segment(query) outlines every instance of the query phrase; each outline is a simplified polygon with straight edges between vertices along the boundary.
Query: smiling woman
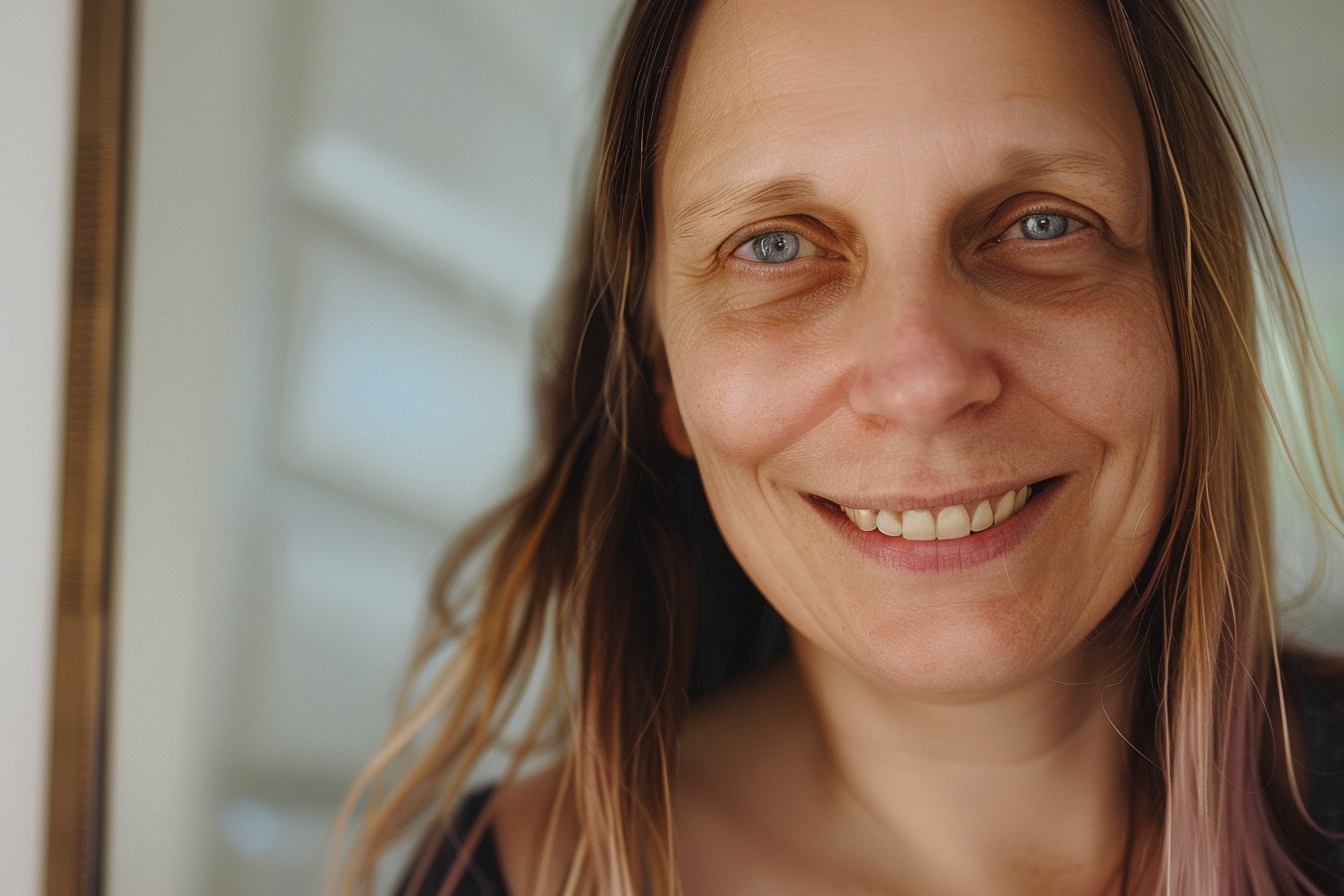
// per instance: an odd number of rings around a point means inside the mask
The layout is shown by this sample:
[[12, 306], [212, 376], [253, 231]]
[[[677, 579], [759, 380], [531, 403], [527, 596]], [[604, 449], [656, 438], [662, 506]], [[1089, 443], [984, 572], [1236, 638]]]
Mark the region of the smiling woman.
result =
[[[430, 823], [400, 888], [404, 894], [871, 893], [1271, 894], [1344, 892], [1344, 851], [1324, 833], [1344, 821], [1341, 757], [1320, 749], [1344, 736], [1343, 691], [1326, 664], [1283, 649], [1275, 632], [1262, 350], [1279, 335], [1310, 420], [1319, 417], [1323, 366], [1265, 204], [1248, 132], [1193, 4], [1168, 0], [961, 0], [951, 3], [845, 0], [819, 19], [808, 0], [775, 0], [767, 13], [736, 0], [635, 3], [616, 62], [593, 187], [542, 388], [542, 447], [533, 483], [479, 525], [448, 560], [402, 726], [351, 794], [346, 817], [363, 812], [333, 888], [354, 893], [391, 842]], [[499, 786], [466, 794], [472, 770], [501, 743], [511, 761]], [[464, 644], [441, 672], [426, 673], [447, 637], [464, 630]], [[540, 694], [539, 711], [520, 727], [511, 718], [525, 694]], [[488, 558], [479, 589], [462, 582], [471, 558]], [[391, 767], [402, 771], [387, 791], [372, 786]], [[1338, 496], [1333, 466], [1315, 460]]]
[[[1175, 467], [1177, 412], [1175, 355], [1151, 253], [1149, 192], [1140, 118], [1099, 23], [1077, 4], [962, 4], [933, 13], [880, 3], [816, 30], [794, 15], [742, 45], [741, 9], [728, 3], [707, 6], [691, 40], [666, 124], [654, 207], [670, 239], [655, 241], [649, 288], [673, 386], [664, 390], [671, 444], [695, 459], [719, 527], [737, 559], [795, 631], [795, 660], [877, 677], [913, 697], [1001, 695], [1063, 662], [1055, 675], [1078, 681], [1098, 675], [1077, 649], [1134, 580], [1157, 535]], [[808, 194], [699, 214], [694, 210], [743, 183], [806, 178]], [[740, 257], [762, 228], [818, 247], [785, 264]], [[970, 537], [971, 520], [991, 501], [1005, 518]], [[863, 533], [840, 508], [881, 518], [888, 533]], [[1032, 497], [1016, 514], [1003, 499], [1010, 492]], [[1020, 61], [1044, 57], [1055, 62], [1044, 74]], [[791, 71], [811, 72], [806, 90], [792, 83]]]

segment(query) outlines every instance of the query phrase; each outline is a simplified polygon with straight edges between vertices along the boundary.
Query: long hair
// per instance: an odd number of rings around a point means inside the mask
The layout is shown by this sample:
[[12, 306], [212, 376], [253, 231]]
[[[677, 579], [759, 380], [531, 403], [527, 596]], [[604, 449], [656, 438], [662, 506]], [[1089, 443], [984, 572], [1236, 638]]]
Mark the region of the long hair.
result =
[[[635, 0], [616, 52], [589, 192], [575, 231], [575, 266], [559, 298], [539, 373], [540, 441], [535, 472], [517, 494], [478, 523], [450, 552], [435, 581], [430, 615], [389, 740], [354, 784], [338, 819], [330, 892], [343, 896], [366, 891], [387, 848], [448, 816], [483, 761], [502, 751], [506, 781], [537, 755], [559, 755], [562, 771], [549, 839], [563, 804], [578, 821], [577, 847], [560, 861], [567, 870], [565, 894], [679, 894], [670, 800], [678, 730], [687, 710], [696, 645], [713, 636], [698, 616], [696, 570], [706, 535], [688, 536], [685, 466], [663, 439], [652, 377], [656, 341], [644, 296], [652, 255], [654, 176], [669, 85], [699, 4], [693, 0]], [[1135, 644], [1139, 697], [1133, 724], [1135, 805], [1149, 832], [1134, 842], [1130, 877], [1163, 881], [1169, 893], [1232, 896], [1317, 892], [1301, 869], [1287, 834], [1305, 805], [1286, 753], [1291, 747], [1274, 624], [1267, 431], [1282, 424], [1269, 401], [1261, 358], [1296, 373], [1305, 420], [1319, 419], [1329, 378], [1276, 223], [1272, 173], [1261, 169], [1262, 130], [1234, 99], [1245, 93], [1196, 0], [1091, 0], [1107, 28], [1142, 118], [1152, 182], [1157, 269], [1166, 294], [1180, 382], [1180, 457], [1171, 508], [1140, 580], [1105, 624]], [[1308, 443], [1336, 515], [1343, 502], [1333, 468], [1323, 460], [1320, 431]]]

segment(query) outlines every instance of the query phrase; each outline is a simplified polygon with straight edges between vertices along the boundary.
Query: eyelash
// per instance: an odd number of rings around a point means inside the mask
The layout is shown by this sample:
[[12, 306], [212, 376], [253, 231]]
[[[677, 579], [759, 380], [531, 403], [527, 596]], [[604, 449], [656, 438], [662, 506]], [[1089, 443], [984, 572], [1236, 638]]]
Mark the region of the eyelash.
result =
[[[827, 255], [826, 251], [802, 233], [786, 226], [764, 227], [733, 245], [729, 256], [758, 267], [782, 267], [806, 258]], [[1032, 209], [1018, 216], [992, 240], [992, 244], [1001, 244], [1005, 242], [1026, 242], [1051, 243], [1077, 232], [1090, 225], [1079, 217], [1050, 207]], [[747, 258], [742, 255], [743, 250], [761, 238], [775, 233], [792, 235], [806, 246], [799, 246], [800, 254], [786, 261], [773, 263], [762, 261], [758, 258]], [[1016, 228], [1020, 229], [1025, 221], [1036, 216], [1060, 217], [1066, 220], [1066, 229], [1062, 234], [1034, 241], [1025, 235], [1007, 236]]]
[[[802, 232], [789, 226], [767, 226], [739, 240], [728, 254], [728, 258], [734, 258], [752, 265], [763, 267], [781, 267], [806, 258], [826, 256], [828, 252]], [[761, 238], [775, 234], [788, 235], [797, 239], [800, 244], [798, 248], [799, 254], [787, 261], [770, 263], [756, 258], [749, 258], [739, 254]]]
[[[1076, 216], [1053, 208], [1045, 207], [1032, 209], [1018, 216], [991, 241], [995, 244], [1017, 241], [1036, 242], [1045, 243], [1054, 242], [1089, 226], [1087, 222]], [[1058, 217], [1066, 220], [1066, 230], [1057, 236], [1039, 240], [1032, 240], [1024, 235], [1009, 237], [1005, 236], [1022, 227], [1024, 222], [1031, 218], [1041, 216]]]

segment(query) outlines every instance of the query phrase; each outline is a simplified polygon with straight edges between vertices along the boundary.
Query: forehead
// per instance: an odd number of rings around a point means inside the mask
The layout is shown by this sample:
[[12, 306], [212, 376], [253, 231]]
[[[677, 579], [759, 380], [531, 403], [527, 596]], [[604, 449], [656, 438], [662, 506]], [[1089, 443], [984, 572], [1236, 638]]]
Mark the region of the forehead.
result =
[[1097, 15], [1085, 0], [835, 0], [820, 5], [812, 0], [710, 0], [700, 13], [680, 67], [665, 128], [659, 175], [660, 201], [674, 218], [687, 208], [746, 185], [787, 178], [854, 192], [870, 187], [875, 177], [936, 164], [949, 189], [972, 184], [1016, 160], [1058, 158], [1064, 167], [1095, 169], [1138, 189], [1144, 164], [1141, 126], [1121, 68]]

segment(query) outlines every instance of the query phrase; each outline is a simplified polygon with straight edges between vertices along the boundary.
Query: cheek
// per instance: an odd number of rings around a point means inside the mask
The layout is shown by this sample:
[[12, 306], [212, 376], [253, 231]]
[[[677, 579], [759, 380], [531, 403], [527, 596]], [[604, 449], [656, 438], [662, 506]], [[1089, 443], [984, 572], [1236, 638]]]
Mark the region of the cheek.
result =
[[804, 341], [779, 332], [753, 327], [724, 327], [668, 343], [669, 363], [680, 410], [697, 457], [704, 463], [710, 454], [743, 460], [759, 459], [775, 454], [798, 441], [836, 408], [843, 395], [840, 366], [815, 339]]
[[1152, 549], [1169, 505], [1179, 446], [1179, 392], [1175, 354], [1158, 298], [1150, 292], [1136, 296], [1113, 295], [1114, 300], [1069, 325], [1055, 328], [1055, 338], [1037, 343], [1036, 400], [1050, 409], [1086, 462], [1080, 466], [1078, 503], [1069, 507], [1080, 525], [1072, 532], [1059, 531], [1056, 537], [1073, 539], [1073, 558], [1060, 587], [1091, 595], [1080, 617], [1084, 630], [1100, 621], [1128, 589]]
[[1141, 450], [1149, 438], [1167, 442], [1165, 451], [1173, 451], [1178, 419], [1179, 398], [1175, 352], [1160, 303], [1150, 286], [1101, 297], [1102, 308], [1062, 319], [1038, 321], [1023, 338], [1019, 369], [1021, 382], [1042, 402], [1076, 425], [1096, 435], [1111, 448]]

